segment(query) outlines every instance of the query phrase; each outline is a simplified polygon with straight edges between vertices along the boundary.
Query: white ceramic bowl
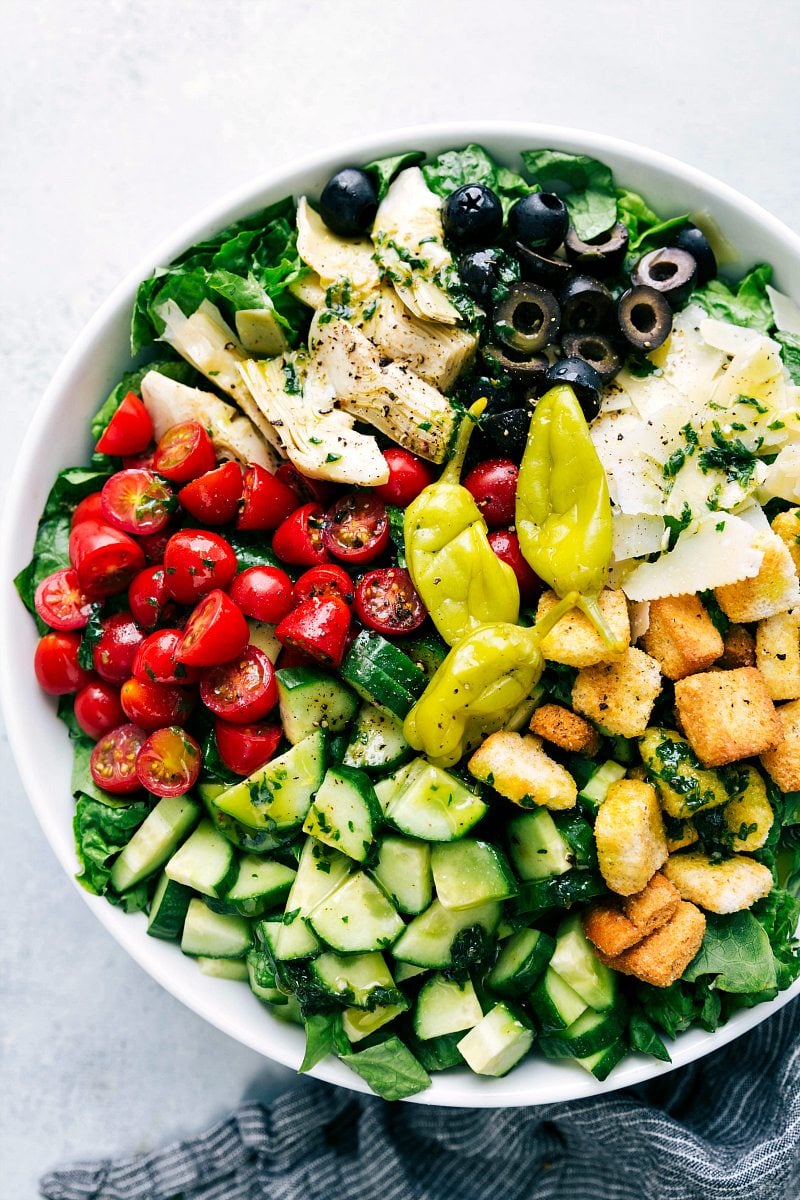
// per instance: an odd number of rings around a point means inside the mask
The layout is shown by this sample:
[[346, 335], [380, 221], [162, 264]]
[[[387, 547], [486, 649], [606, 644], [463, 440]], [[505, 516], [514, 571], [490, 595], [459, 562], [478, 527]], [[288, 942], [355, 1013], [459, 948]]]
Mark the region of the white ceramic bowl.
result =
[[[38, 690], [31, 666], [37, 633], [10, 580], [29, 559], [38, 517], [57, 470], [86, 461], [90, 452], [88, 421], [129, 363], [128, 331], [131, 307], [138, 283], [189, 245], [226, 224], [291, 193], [316, 195], [336, 168], [417, 147], [431, 153], [479, 140], [499, 159], [517, 168], [520, 150], [547, 146], [591, 155], [609, 164], [618, 183], [636, 189], [662, 214], [708, 209], [740, 254], [742, 268], [760, 260], [774, 264], [778, 288], [800, 298], [800, 239], [756, 204], [708, 176], [662, 154], [603, 136], [551, 126], [494, 123], [413, 128], [367, 138], [293, 163], [265, 175], [195, 216], [133, 269], [89, 322], [61, 365], [34, 414], [7, 493], [0, 553], [0, 648], [2, 652], [2, 700], [11, 745], [36, 815], [64, 870], [73, 878], [76, 867], [71, 825], [73, 806], [69, 788], [71, 748], [51, 700]], [[482, 1079], [465, 1070], [434, 1076], [431, 1088], [413, 1099], [421, 1103], [483, 1107], [531, 1105], [576, 1099], [636, 1084], [694, 1060], [746, 1033], [800, 992], [800, 980], [771, 1003], [741, 1012], [713, 1035], [694, 1029], [671, 1043], [672, 1066], [634, 1055], [627, 1059], [601, 1084], [575, 1065], [532, 1058], [500, 1080]], [[302, 1059], [304, 1036], [301, 1030], [274, 1019], [244, 986], [207, 977], [173, 945], [147, 937], [144, 915], [128, 915], [77, 888], [96, 916], [142, 967], [176, 997], [215, 1026], [269, 1058], [296, 1069]], [[354, 1090], [368, 1090], [350, 1070], [331, 1057], [315, 1068], [314, 1075]]]

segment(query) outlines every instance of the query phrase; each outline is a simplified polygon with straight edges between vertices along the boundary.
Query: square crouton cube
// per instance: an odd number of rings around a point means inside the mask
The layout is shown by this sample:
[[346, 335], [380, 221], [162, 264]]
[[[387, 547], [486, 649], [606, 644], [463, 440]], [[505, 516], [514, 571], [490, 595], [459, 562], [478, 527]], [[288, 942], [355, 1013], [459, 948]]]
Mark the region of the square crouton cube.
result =
[[723, 640], [699, 598], [693, 594], [673, 597], [665, 597], [651, 601], [649, 626], [643, 640], [643, 646], [646, 652], [659, 663], [662, 674], [673, 681], [706, 669], [723, 654]]
[[[590, 620], [577, 608], [565, 614], [542, 640], [541, 647], [544, 659], [570, 666], [580, 668], [619, 658], [619, 654], [613, 655]], [[630, 625], [626, 598], [621, 590], [603, 589], [598, 598], [599, 608], [614, 637], [626, 646], [630, 644]], [[552, 591], [545, 591], [540, 597], [537, 610], [537, 621], [546, 616], [559, 601], [559, 597]]]
[[757, 621], [787, 610], [800, 604], [800, 585], [792, 556], [783, 540], [771, 530], [758, 534], [755, 544], [763, 553], [763, 559], [758, 573], [754, 577], [716, 588], [715, 595], [721, 608], [731, 621], [742, 623]]
[[664, 868], [665, 877], [676, 887], [682, 898], [716, 914], [726, 914], [748, 909], [758, 900], [769, 894], [773, 885], [772, 874], [768, 867], [743, 855], [718, 861], [699, 851], [690, 850], [670, 856]]
[[615, 957], [608, 957], [600, 953], [601, 960], [608, 966], [621, 973], [634, 976], [655, 987], [667, 987], [679, 979], [701, 947], [706, 927], [706, 920], [702, 912], [692, 904], [682, 901], [669, 921], [636, 945]]
[[676, 707], [682, 728], [692, 748], [704, 766], [715, 767], [757, 755], [776, 746], [781, 739], [781, 726], [763, 676], [754, 668], [740, 668], [729, 671], [706, 671], [678, 681], [675, 686]]
[[623, 779], [611, 785], [607, 797], [598, 810], [595, 825], [595, 839], [600, 871], [609, 889], [623, 896], [631, 896], [643, 890], [667, 858], [668, 854], [663, 818], [654, 788], [649, 783]]
[[603, 663], [580, 670], [573, 685], [572, 700], [574, 709], [611, 734], [630, 738], [640, 736], [647, 727], [654, 703], [662, 689], [660, 668], [655, 660], [637, 648], [629, 647], [621, 659], [612, 663]]
[[800, 698], [800, 609], [792, 609], [787, 612], [776, 614], [759, 622], [756, 631], [756, 664], [766, 682], [772, 700], [790, 700]]
[[545, 807], [558, 810], [573, 808], [577, 800], [577, 787], [571, 775], [543, 751], [541, 738], [502, 731], [490, 735], [469, 760], [468, 768], [473, 777], [492, 787], [501, 795], [524, 808]]
[[778, 535], [787, 547], [794, 563], [795, 569], [800, 575], [800, 509], [792, 509], [777, 515], [772, 522], [771, 527], [774, 533]]
[[732, 624], [723, 637], [724, 648], [722, 657], [718, 661], [717, 666], [727, 669], [735, 669], [741, 667], [754, 667], [756, 663], [755, 639], [749, 630], [745, 626], [738, 624]]
[[568, 709], [556, 704], [544, 704], [535, 710], [529, 726], [531, 732], [565, 750], [589, 756], [596, 754], [600, 747], [600, 738], [598, 733], [590, 723]]
[[784, 792], [800, 791], [800, 700], [781, 705], [776, 709], [781, 729], [781, 738], [776, 746], [761, 755], [761, 763], [779, 789]]
[[672, 918], [680, 902], [679, 892], [658, 871], [642, 891], [623, 899], [621, 904], [597, 903], [590, 906], [583, 919], [584, 929], [588, 938], [606, 955], [615, 956], [636, 944]]

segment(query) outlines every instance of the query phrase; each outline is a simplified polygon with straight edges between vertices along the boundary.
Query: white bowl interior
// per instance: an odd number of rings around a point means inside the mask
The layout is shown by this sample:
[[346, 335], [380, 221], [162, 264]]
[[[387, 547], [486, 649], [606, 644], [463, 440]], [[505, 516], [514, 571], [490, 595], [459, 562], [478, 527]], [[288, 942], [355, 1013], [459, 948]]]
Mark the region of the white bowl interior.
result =
[[[10, 581], [30, 557], [38, 517], [57, 470], [86, 461], [90, 452], [88, 421], [130, 361], [127, 330], [137, 283], [200, 237], [290, 193], [317, 195], [333, 169], [411, 148], [433, 152], [479, 140], [499, 159], [516, 168], [520, 150], [548, 146], [589, 154], [611, 165], [618, 183], [640, 191], [664, 216], [692, 210], [708, 210], [740, 254], [742, 268], [760, 260], [774, 264], [777, 287], [800, 297], [800, 239], [755, 204], [702, 173], [659, 154], [602, 136], [550, 126], [475, 123], [403, 130], [328, 151], [265, 176], [191, 220], [136, 267], [95, 315], [66, 357], [35, 412], [7, 492], [0, 552], [0, 684], [9, 737], [26, 789], [44, 831], [65, 871], [72, 877], [76, 868], [71, 825], [73, 806], [69, 789], [71, 750], [52, 701], [38, 690], [31, 667], [37, 634]], [[431, 1088], [413, 1100], [422, 1103], [484, 1107], [531, 1105], [575, 1099], [635, 1084], [697, 1059], [751, 1029], [800, 992], [800, 980], [771, 1003], [740, 1013], [713, 1035], [696, 1029], [680, 1036], [671, 1047], [672, 1065], [632, 1055], [602, 1085], [575, 1065], [530, 1058], [503, 1080], [484, 1079], [463, 1071], [434, 1076]], [[173, 945], [147, 937], [144, 915], [130, 916], [79, 889], [92, 911], [135, 960], [170, 992], [212, 1024], [268, 1058], [296, 1069], [303, 1055], [304, 1032], [273, 1018], [246, 987], [207, 977]], [[315, 1068], [314, 1075], [360, 1092], [369, 1090], [348, 1068], [331, 1058]]]

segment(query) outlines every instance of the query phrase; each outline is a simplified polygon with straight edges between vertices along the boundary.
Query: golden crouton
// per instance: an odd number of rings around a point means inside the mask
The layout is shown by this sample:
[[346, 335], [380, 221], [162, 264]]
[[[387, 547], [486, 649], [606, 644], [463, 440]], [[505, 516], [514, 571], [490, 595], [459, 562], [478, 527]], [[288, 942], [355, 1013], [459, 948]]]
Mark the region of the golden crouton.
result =
[[764, 865], [744, 856], [716, 861], [700, 851], [690, 850], [669, 857], [663, 872], [677, 889], [684, 900], [688, 900], [711, 912], [725, 914], [748, 909], [772, 890], [773, 882], [771, 871]]
[[768, 798], [765, 782], [757, 770], [749, 764], [740, 769], [747, 775], [747, 782], [741, 793], [725, 806], [724, 815], [727, 828], [734, 836], [733, 849], [738, 852], [743, 851], [753, 851], [761, 848], [765, 843], [774, 822], [774, 813]]
[[717, 666], [727, 669], [732, 669], [756, 665], [755, 641], [751, 632], [742, 625], [732, 624], [723, 637], [724, 648], [722, 657], [718, 661]]
[[491, 786], [501, 795], [524, 808], [540, 806], [558, 810], [573, 808], [577, 799], [577, 787], [571, 775], [543, 751], [541, 738], [505, 731], [490, 735], [468, 761], [468, 769], [476, 779]]
[[761, 763], [779, 789], [784, 792], [800, 791], [800, 699], [781, 705], [776, 710], [781, 728], [781, 738], [776, 746], [761, 755]]
[[681, 821], [681, 825], [680, 832], [671, 834], [667, 831], [667, 844], [669, 853], [671, 854], [678, 850], [693, 844], [699, 840], [699, 835], [695, 826], [691, 819], [686, 819]]
[[661, 690], [661, 674], [657, 661], [637, 648], [629, 647], [621, 659], [612, 663], [603, 663], [582, 669], [577, 676], [572, 691], [573, 707], [607, 732], [630, 738], [641, 735], [646, 729], [654, 703]]
[[634, 945], [671, 919], [677, 909], [680, 899], [678, 892], [660, 873], [656, 873], [642, 891], [615, 903], [598, 902], [590, 906], [583, 919], [584, 929], [588, 938], [606, 955], [615, 956]]
[[675, 700], [683, 730], [693, 750], [704, 766], [715, 767], [757, 755], [778, 745], [781, 734], [781, 727], [765, 682], [759, 671], [753, 668], [740, 668], [729, 671], [713, 670], [697, 674], [677, 682], [675, 686]]
[[600, 736], [590, 723], [568, 709], [556, 704], [545, 704], [536, 709], [531, 719], [529, 728], [533, 733], [563, 749], [588, 756], [596, 754], [600, 746]]
[[772, 700], [790, 700], [800, 698], [800, 609], [793, 609], [762, 620], [756, 628], [756, 663], [767, 684]]
[[758, 534], [754, 543], [758, 549], [763, 551], [763, 560], [756, 576], [716, 588], [715, 595], [721, 608], [731, 621], [745, 623], [760, 620], [800, 604], [800, 586], [792, 557], [786, 545], [778, 535], [768, 530]]
[[700, 948], [706, 928], [705, 916], [691, 903], [681, 902], [670, 920], [636, 945], [615, 957], [608, 957], [602, 954], [598, 955], [607, 966], [619, 972], [637, 977], [642, 981], [656, 987], [667, 987], [679, 979]]
[[[579, 609], [573, 609], [562, 617], [542, 641], [541, 648], [545, 659], [578, 668], [589, 666], [621, 657], [612, 654], [592, 623]], [[614, 637], [626, 646], [630, 644], [630, 626], [627, 603], [624, 593], [620, 590], [604, 589], [598, 597], [599, 608]], [[559, 601], [559, 597], [552, 591], [544, 591], [540, 597], [537, 610], [537, 620], [541, 620]]]
[[636, 927], [619, 908], [610, 903], [606, 904], [597, 903], [592, 905], [583, 916], [583, 926], [586, 936], [601, 953], [609, 957], [617, 956], [639, 942], [642, 936]]
[[771, 527], [774, 533], [778, 535], [787, 547], [795, 565], [795, 569], [800, 575], [800, 509], [792, 509], [777, 515], [771, 523]]
[[650, 604], [650, 622], [642, 644], [647, 653], [659, 663], [662, 674], [673, 681], [706, 669], [723, 654], [723, 640], [697, 595], [684, 595], [653, 600]]
[[598, 811], [595, 824], [595, 837], [599, 868], [608, 887], [618, 894], [629, 896], [642, 891], [668, 856], [663, 820], [654, 788], [648, 783], [623, 779], [611, 785], [606, 799]]

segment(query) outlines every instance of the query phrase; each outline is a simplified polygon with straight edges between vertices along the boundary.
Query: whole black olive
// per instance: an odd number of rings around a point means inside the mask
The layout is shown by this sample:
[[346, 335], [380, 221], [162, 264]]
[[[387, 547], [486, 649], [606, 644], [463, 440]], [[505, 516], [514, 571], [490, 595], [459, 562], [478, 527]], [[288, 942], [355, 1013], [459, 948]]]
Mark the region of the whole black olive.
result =
[[581, 271], [599, 278], [605, 278], [622, 266], [628, 246], [629, 238], [628, 230], [620, 221], [608, 230], [586, 242], [579, 238], [573, 227], [569, 228], [565, 238], [565, 251], [570, 262], [579, 267]]
[[534, 354], [557, 339], [560, 326], [560, 312], [558, 303], [552, 293], [534, 284], [518, 282], [510, 286], [506, 295], [497, 306], [494, 313], [495, 332], [504, 344], [523, 354]]
[[557, 290], [569, 276], [572, 270], [572, 265], [562, 258], [545, 256], [529, 249], [517, 241], [514, 245], [514, 252], [520, 264], [520, 269], [523, 279]]
[[481, 422], [481, 428], [484, 435], [496, 448], [498, 453], [519, 463], [525, 449], [532, 412], [531, 407], [527, 406], [486, 415]]
[[673, 245], [690, 253], [694, 258], [697, 264], [697, 284], [701, 286], [715, 278], [718, 271], [716, 256], [705, 234], [695, 224], [688, 223], [679, 230], [673, 241]]
[[500, 200], [492, 190], [483, 184], [467, 184], [457, 189], [446, 198], [442, 207], [442, 218], [445, 235], [453, 241], [463, 245], [487, 245], [496, 240], [502, 230], [503, 212]]
[[602, 380], [598, 372], [583, 358], [569, 357], [558, 360], [547, 371], [547, 380], [552, 385], [569, 385], [574, 390], [586, 419], [591, 420], [596, 416], [599, 410], [602, 391]]
[[564, 356], [568, 358], [579, 358], [586, 361], [596, 370], [604, 384], [608, 383], [616, 376], [622, 365], [620, 357], [610, 339], [604, 335], [594, 332], [572, 333], [562, 338], [561, 344]]
[[633, 286], [646, 285], [660, 292], [674, 305], [680, 305], [687, 297], [697, 282], [697, 264], [692, 254], [679, 248], [664, 247], [648, 252], [637, 262], [631, 274], [631, 282]]
[[619, 299], [617, 309], [619, 327], [626, 340], [637, 349], [647, 353], [661, 346], [667, 340], [672, 328], [672, 311], [668, 302], [662, 293], [649, 286], [642, 285], [629, 288]]
[[508, 227], [512, 237], [530, 249], [539, 251], [546, 254], [553, 251], [563, 242], [569, 223], [568, 211], [563, 201], [554, 193], [538, 192], [519, 199], [511, 208], [508, 215]]
[[603, 284], [590, 276], [581, 274], [571, 276], [558, 296], [562, 317], [562, 328], [568, 332], [600, 331], [613, 325], [615, 308], [612, 294]]
[[487, 401], [487, 413], [502, 410], [513, 406], [517, 402], [511, 390], [511, 386], [508, 381], [495, 379], [483, 375], [477, 377], [470, 382], [465, 400], [467, 406], [484, 397]]
[[346, 166], [331, 177], [322, 192], [319, 206], [322, 219], [328, 228], [338, 236], [351, 237], [363, 234], [371, 228], [378, 206], [376, 190], [370, 178], [363, 170]]
[[459, 274], [467, 291], [473, 299], [482, 304], [487, 304], [491, 302], [493, 292], [500, 282], [500, 270], [503, 260], [503, 252], [493, 248], [472, 250], [462, 257], [459, 264]]
[[543, 379], [550, 362], [545, 355], [537, 354], [527, 357], [518, 355], [510, 348], [492, 344], [484, 347], [482, 352], [484, 360], [490, 369], [502, 371], [515, 381], [532, 385], [538, 380]]

